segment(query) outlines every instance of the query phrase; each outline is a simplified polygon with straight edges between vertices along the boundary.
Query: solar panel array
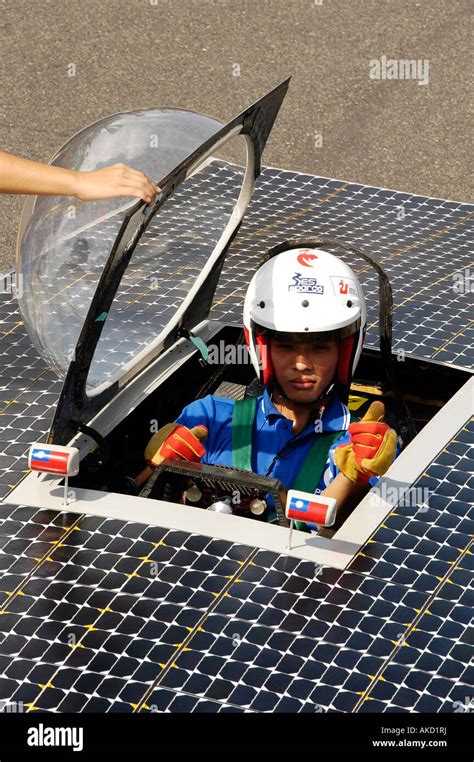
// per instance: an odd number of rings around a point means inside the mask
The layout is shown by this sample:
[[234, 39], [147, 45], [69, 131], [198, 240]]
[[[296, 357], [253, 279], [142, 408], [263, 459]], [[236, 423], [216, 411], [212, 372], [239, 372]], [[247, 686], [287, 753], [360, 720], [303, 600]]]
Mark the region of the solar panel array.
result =
[[[3, 504], [0, 527], [0, 701], [43, 711], [367, 712], [460, 711], [472, 693], [472, 640], [468, 630], [472, 596], [472, 551], [474, 487], [473, 421], [468, 421], [443, 447], [412, 489], [412, 499], [395, 507], [345, 572], [228, 542], [142, 524]], [[395, 348], [469, 367], [468, 290], [452, 291], [456, 272], [468, 279], [467, 227], [472, 211], [464, 205], [266, 168], [240, 234], [231, 248], [215, 301], [212, 316], [238, 322], [246, 284], [262, 252], [282, 238], [331, 235], [365, 249], [386, 267], [395, 291]], [[27, 448], [47, 432], [61, 385], [30, 344], [13, 298], [4, 292], [0, 299], [0, 496], [5, 496], [25, 474]], [[376, 278], [361, 263], [359, 271], [368, 295], [370, 322], [376, 316]], [[377, 344], [375, 324], [370, 326], [369, 343]]]
[[[469, 368], [474, 366], [474, 320], [472, 316], [472, 294], [474, 290], [474, 258], [471, 249], [473, 212], [472, 205], [432, 198], [271, 168], [266, 168], [257, 182], [257, 188], [240, 232], [229, 252], [217, 292], [212, 316], [234, 322], [241, 320], [245, 288], [261, 257], [269, 248], [285, 240], [295, 238], [334, 238], [361, 249], [383, 266], [390, 280], [394, 296], [394, 349]], [[359, 276], [368, 300], [368, 345], [378, 346], [378, 275], [363, 260], [334, 249], [334, 253], [346, 260]]]

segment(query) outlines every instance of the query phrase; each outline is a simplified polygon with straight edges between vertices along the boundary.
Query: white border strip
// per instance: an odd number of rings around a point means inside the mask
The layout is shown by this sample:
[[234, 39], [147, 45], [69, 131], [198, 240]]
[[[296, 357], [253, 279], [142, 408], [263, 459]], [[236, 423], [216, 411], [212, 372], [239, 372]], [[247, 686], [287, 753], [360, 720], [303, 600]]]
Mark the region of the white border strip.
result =
[[126, 521], [130, 521], [197, 534], [285, 554], [342, 569], [358, 550], [358, 546], [348, 541], [336, 541], [293, 530], [291, 551], [286, 550], [290, 531], [274, 525], [188, 506], [152, 499], [85, 489], [73, 489], [74, 499], [68, 503], [67, 508], [63, 506], [63, 488], [57, 479], [30, 473], [21, 483], [3, 502], [33, 506], [60, 511], [64, 510]]

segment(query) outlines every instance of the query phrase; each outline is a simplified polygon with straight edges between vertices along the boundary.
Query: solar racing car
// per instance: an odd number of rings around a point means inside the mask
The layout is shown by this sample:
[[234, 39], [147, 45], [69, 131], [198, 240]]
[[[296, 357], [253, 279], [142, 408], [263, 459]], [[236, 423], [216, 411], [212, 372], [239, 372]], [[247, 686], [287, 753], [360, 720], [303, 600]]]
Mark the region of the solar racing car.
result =
[[[213, 118], [182, 109], [143, 109], [109, 116], [80, 131], [59, 150], [51, 162], [59, 166], [89, 171], [120, 160], [140, 169], [159, 183], [162, 192], [152, 206], [118, 199], [86, 203], [68, 198], [28, 197], [17, 237], [17, 289], [22, 318], [36, 357], [61, 380], [62, 388], [51, 407], [52, 419], [47, 435], [39, 426], [23, 438], [22, 464], [10, 464], [2, 511], [18, 506], [42, 509], [67, 524], [72, 514], [151, 526], [240, 545], [345, 573], [366, 557], [369, 546], [385, 526], [449, 442], [470, 425], [473, 383], [468, 362], [436, 360], [409, 340], [423, 316], [429, 326], [435, 312], [420, 308], [406, 334], [402, 319], [403, 301], [399, 277], [415, 283], [417, 264], [400, 258], [401, 273], [387, 256], [387, 271], [396, 285], [393, 337], [391, 289], [376, 247], [363, 241], [364, 215], [352, 229], [342, 207], [337, 208], [344, 184], [330, 180], [313, 208], [304, 194], [311, 191], [311, 177], [272, 170], [258, 195], [261, 208], [255, 229], [240, 227], [261, 170], [261, 156], [289, 85], [287, 80], [225, 125]], [[333, 536], [294, 532], [290, 549], [282, 485], [275, 480], [228, 467], [164, 462], [149, 479], [138, 485], [137, 476], [144, 467], [144, 450], [153, 430], [175, 419], [186, 404], [208, 393], [242, 399], [259, 393], [251, 363], [246, 361], [241, 326], [242, 290], [273, 235], [272, 226], [286, 238], [309, 239], [342, 257], [364, 277], [372, 329], [379, 326], [380, 340], [370, 331], [351, 389], [350, 408], [359, 414], [375, 399], [384, 401], [388, 420], [401, 435], [403, 451], [373, 491], [364, 498]], [[36, 465], [46, 452], [76, 447], [78, 454], [66, 485], [65, 474], [26, 469], [24, 447], [35, 444]], [[270, 493], [277, 507], [278, 525], [265, 523], [261, 508]], [[244, 506], [223, 513], [218, 508], [237, 488], [245, 497]], [[433, 508], [417, 497], [409, 509], [422, 517]], [[230, 356], [210, 357], [209, 347], [231, 348]], [[364, 186], [353, 186], [353, 198], [365, 204]], [[377, 199], [377, 203], [395, 205], [395, 191]], [[285, 207], [296, 204], [292, 217], [279, 221]], [[186, 505], [182, 503], [183, 484], [190, 495]], [[323, 216], [334, 210], [329, 226]], [[15, 362], [10, 367], [10, 380], [15, 378]], [[458, 520], [467, 520], [467, 507]]]

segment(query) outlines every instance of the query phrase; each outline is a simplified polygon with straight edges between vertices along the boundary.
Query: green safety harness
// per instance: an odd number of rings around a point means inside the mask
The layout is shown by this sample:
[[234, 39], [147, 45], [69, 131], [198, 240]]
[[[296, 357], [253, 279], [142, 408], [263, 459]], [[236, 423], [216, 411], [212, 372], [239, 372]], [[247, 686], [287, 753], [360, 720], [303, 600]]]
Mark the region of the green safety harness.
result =
[[[248, 471], [252, 471], [252, 440], [253, 426], [256, 415], [256, 397], [250, 397], [235, 401], [232, 420], [232, 461], [234, 467]], [[329, 450], [331, 446], [344, 432], [340, 431], [319, 434], [313, 443], [291, 488], [313, 494], [321, 479], [327, 460]], [[310, 531], [305, 523], [295, 521], [295, 528], [305, 531]], [[355, 416], [351, 415], [351, 422], [358, 420]]]

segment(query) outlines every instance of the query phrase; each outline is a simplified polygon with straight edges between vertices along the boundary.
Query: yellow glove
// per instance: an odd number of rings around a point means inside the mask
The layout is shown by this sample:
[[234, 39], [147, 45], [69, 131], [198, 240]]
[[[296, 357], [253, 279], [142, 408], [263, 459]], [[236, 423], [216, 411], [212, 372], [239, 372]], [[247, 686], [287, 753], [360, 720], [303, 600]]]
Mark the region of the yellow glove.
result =
[[340, 446], [335, 449], [334, 456], [336, 465], [343, 474], [354, 484], [367, 483], [371, 477], [384, 475], [395, 458], [397, 442], [397, 433], [382, 421], [385, 413], [384, 403], [374, 400], [360, 422], [351, 424], [349, 428], [350, 440], [349, 444]]
[[151, 465], [155, 467], [161, 463], [165, 458], [198, 462], [202, 458], [206, 451], [200, 441], [208, 436], [208, 430], [204, 425], [196, 426], [191, 429], [175, 423], [171, 423], [164, 426], [152, 436], [145, 450], [145, 460]]
[[164, 426], [151, 437], [146, 448], [144, 455], [147, 465], [135, 479], [136, 486], [140, 487], [151, 475], [156, 467], [167, 458], [189, 461], [199, 462], [206, 451], [201, 442], [208, 434], [208, 429], [203, 425], [196, 426], [191, 429], [175, 423], [169, 423]]

